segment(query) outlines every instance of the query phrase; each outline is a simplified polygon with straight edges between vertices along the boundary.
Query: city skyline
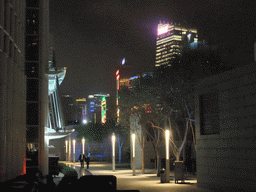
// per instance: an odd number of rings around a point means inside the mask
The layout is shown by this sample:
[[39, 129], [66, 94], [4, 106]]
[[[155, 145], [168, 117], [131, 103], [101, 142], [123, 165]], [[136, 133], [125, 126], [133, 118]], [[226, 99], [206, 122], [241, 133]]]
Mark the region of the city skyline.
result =
[[181, 1], [168, 1], [164, 0], [152, 1], [131, 1], [127, 2], [113, 1], [102, 2], [96, 1], [85, 2], [78, 0], [74, 2], [56, 0], [50, 2], [50, 31], [54, 36], [57, 66], [63, 67], [67, 67], [67, 75], [61, 87], [62, 94], [74, 94], [76, 98], [91, 94], [100, 92], [112, 95], [115, 95], [115, 72], [124, 57], [135, 67], [137, 71], [150, 71], [154, 70], [157, 32], [157, 26], [160, 21], [182, 23], [195, 27], [198, 31], [199, 37], [199, 41], [204, 40], [212, 44], [216, 44], [225, 48], [227, 56], [233, 62], [249, 62], [253, 60], [253, 45], [256, 40], [253, 34], [256, 32], [255, 21], [254, 3], [240, 3], [240, 1], [225, 2], [217, 1], [196, 2], [187, 0]]

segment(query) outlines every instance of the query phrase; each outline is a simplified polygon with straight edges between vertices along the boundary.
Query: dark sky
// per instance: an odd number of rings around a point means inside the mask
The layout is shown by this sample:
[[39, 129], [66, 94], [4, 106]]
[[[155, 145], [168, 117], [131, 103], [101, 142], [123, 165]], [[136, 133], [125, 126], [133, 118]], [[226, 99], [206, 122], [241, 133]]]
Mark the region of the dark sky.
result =
[[253, 45], [256, 40], [256, 8], [255, 1], [230, 0], [134, 0], [50, 0], [50, 32], [54, 35], [54, 39], [57, 65], [61, 67], [67, 67], [67, 74], [61, 86], [61, 94], [71, 94], [77, 97], [85, 97], [89, 94], [100, 93], [108, 93], [112, 95], [115, 93], [115, 72], [119, 64], [120, 59], [124, 57], [134, 66], [137, 71], [153, 71], [154, 67], [155, 51], [155, 44], [157, 29], [157, 25], [160, 20], [168, 22], [173, 21], [177, 23], [186, 23], [198, 29], [199, 40], [205, 40], [212, 44], [224, 46], [228, 52], [230, 58], [239, 57], [245, 64], [253, 59]]

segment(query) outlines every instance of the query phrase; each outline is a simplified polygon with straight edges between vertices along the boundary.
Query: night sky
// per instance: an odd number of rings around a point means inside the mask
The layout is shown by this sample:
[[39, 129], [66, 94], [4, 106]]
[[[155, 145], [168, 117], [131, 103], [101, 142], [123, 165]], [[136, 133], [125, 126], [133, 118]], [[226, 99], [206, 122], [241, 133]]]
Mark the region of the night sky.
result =
[[155, 51], [155, 42], [157, 34], [157, 25], [160, 21], [181, 23], [186, 23], [198, 29], [199, 40], [205, 40], [211, 44], [226, 48], [228, 57], [235, 62], [239, 61], [244, 64], [249, 64], [253, 59], [253, 45], [256, 40], [256, 7], [255, 1], [229, 0], [133, 0], [50, 0], [50, 31], [54, 36], [54, 40], [57, 66], [62, 67], [67, 67], [67, 74], [61, 86], [61, 93], [73, 95], [77, 98], [83, 98], [90, 94], [99, 93], [103, 93], [113, 95], [115, 92], [115, 72], [120, 64], [121, 58], [125, 57], [134, 67], [138, 71], [153, 71], [154, 67]]

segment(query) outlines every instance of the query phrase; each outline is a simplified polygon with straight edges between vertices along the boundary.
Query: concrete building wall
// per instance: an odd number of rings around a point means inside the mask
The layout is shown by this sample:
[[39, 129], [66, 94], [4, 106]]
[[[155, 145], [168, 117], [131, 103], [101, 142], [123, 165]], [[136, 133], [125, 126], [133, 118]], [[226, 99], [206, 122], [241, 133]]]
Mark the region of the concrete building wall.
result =
[[15, 178], [16, 176], [26, 174], [26, 106], [25, 83], [24, 58], [24, 34], [20, 31], [24, 31], [25, 9], [25, 0], [16, 1], [0, 0], [0, 78], [1, 80], [0, 87], [0, 141], [1, 145], [0, 150], [0, 182]]
[[40, 46], [39, 51], [40, 49], [39, 60], [39, 70], [40, 85], [39, 92], [40, 96], [39, 107], [39, 121], [40, 119], [39, 128], [39, 142], [38, 163], [38, 167], [40, 171], [41, 171], [43, 175], [47, 175], [48, 173], [48, 151], [47, 144], [45, 138], [45, 128], [47, 125], [48, 100], [48, 77], [46, 73], [46, 69], [48, 68], [48, 60], [49, 54], [48, 56], [49, 46], [49, 0], [41, 0], [39, 6], [40, 11], [39, 15], [40, 15], [39, 19], [40, 27], [39, 37], [40, 41]]
[[[219, 188], [223, 189], [232, 188], [248, 190], [255, 190], [256, 184], [256, 165], [255, 161], [256, 155], [255, 151], [256, 149], [256, 123], [255, 119], [256, 109], [256, 91], [255, 87], [256, 79], [256, 67], [254, 63], [237, 69], [203, 79], [198, 81], [196, 85], [196, 99], [195, 103], [196, 121], [197, 157], [197, 178], [199, 187], [214, 188]], [[209, 102], [202, 100], [209, 92], [212, 98]]]

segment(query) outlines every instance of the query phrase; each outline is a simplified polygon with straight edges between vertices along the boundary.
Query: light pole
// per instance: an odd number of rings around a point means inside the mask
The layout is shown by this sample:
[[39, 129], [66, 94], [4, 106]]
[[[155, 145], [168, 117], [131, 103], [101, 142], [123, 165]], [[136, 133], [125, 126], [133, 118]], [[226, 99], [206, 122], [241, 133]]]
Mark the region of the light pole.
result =
[[135, 135], [133, 132], [132, 137], [132, 162], [133, 172], [133, 176], [135, 176]]
[[75, 164], [75, 146], [76, 142], [74, 138], [73, 143], [73, 161]]
[[113, 133], [112, 136], [112, 168], [114, 172], [115, 170], [115, 133]]
[[82, 142], [82, 153], [85, 154], [85, 139], [83, 137]]
[[66, 147], [66, 161], [68, 161], [68, 140], [65, 141]]
[[170, 169], [169, 156], [169, 142], [170, 134], [169, 130], [166, 130], [165, 132], [166, 146], [166, 182], [169, 182], [169, 173]]

